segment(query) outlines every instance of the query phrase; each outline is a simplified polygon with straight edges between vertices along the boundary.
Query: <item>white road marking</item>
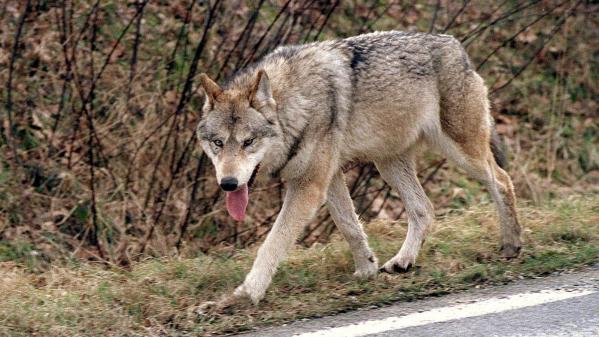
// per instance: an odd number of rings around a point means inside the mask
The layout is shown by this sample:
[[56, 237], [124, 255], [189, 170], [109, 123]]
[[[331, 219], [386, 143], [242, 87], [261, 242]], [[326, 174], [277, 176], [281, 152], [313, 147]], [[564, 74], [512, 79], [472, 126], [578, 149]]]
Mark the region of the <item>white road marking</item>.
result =
[[497, 297], [472, 303], [462, 304], [447, 307], [435, 308], [427, 311], [396, 317], [390, 317], [378, 320], [371, 320], [345, 326], [325, 329], [313, 332], [294, 335], [297, 337], [348, 337], [363, 336], [371, 334], [446, 321], [490, 314], [553, 302], [591, 294], [596, 291], [586, 290], [544, 290], [539, 292], [529, 293], [524, 293], [502, 297]]

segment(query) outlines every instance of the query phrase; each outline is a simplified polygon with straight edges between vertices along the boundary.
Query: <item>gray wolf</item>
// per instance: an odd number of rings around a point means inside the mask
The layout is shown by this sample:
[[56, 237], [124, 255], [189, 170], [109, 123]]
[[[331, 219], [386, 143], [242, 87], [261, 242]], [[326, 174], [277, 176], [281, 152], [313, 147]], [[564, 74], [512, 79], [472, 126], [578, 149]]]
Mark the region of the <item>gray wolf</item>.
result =
[[437, 150], [473, 177], [484, 184], [495, 201], [501, 227], [501, 251], [506, 258], [516, 257], [521, 247], [521, 231], [516, 212], [512, 180], [495, 159], [500, 157], [496, 146], [491, 146], [493, 128], [486, 88], [460, 43], [453, 36], [392, 31], [371, 33], [344, 39], [280, 47], [256, 63], [240, 71], [222, 87], [203, 74], [199, 77], [206, 97], [197, 131], [200, 145], [215, 166], [218, 183], [226, 193], [227, 210], [235, 220], [243, 221], [249, 196], [248, 188], [256, 174], [279, 174], [288, 184], [283, 207], [265, 241], [259, 249], [251, 270], [234, 294], [234, 298], [248, 297], [256, 304], [262, 299], [278, 266], [292, 247], [300, 231], [325, 201], [332, 218], [351, 248], [355, 264], [355, 276], [371, 277], [379, 271], [377, 259], [368, 245], [367, 237], [355, 212], [341, 167], [351, 161], [374, 162], [383, 179], [398, 192], [406, 208], [409, 227], [407, 236], [398, 253], [379, 269], [385, 272], [401, 272], [413, 265], [434, 218], [433, 208], [417, 178], [414, 159], [424, 145]]

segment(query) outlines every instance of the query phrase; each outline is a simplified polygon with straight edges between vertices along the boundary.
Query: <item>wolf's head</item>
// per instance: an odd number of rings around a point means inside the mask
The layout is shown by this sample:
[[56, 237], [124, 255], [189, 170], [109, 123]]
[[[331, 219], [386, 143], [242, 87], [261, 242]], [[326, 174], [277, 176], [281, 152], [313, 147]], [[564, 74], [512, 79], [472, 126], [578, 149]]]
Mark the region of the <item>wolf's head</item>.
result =
[[229, 214], [237, 221], [243, 221], [248, 201], [248, 188], [255, 176], [260, 163], [272, 144], [273, 140], [278, 131], [278, 124], [275, 119], [276, 107], [268, 77], [264, 71], [259, 70], [252, 84], [244, 88], [233, 88], [224, 90], [205, 74], [200, 74], [200, 82], [206, 94], [202, 117], [197, 128], [197, 136], [204, 151], [212, 161], [215, 167], [217, 180], [220, 186], [226, 193], [226, 203]]

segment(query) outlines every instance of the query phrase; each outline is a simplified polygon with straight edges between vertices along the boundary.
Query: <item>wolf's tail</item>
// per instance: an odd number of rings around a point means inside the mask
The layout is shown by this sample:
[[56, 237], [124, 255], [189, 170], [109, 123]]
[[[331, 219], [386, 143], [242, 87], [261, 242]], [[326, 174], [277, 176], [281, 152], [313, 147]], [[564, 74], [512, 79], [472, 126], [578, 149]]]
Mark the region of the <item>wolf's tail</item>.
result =
[[507, 160], [503, 148], [501, 140], [494, 127], [491, 133], [490, 143], [490, 147], [496, 162], [500, 168], [505, 169], [507, 165]]

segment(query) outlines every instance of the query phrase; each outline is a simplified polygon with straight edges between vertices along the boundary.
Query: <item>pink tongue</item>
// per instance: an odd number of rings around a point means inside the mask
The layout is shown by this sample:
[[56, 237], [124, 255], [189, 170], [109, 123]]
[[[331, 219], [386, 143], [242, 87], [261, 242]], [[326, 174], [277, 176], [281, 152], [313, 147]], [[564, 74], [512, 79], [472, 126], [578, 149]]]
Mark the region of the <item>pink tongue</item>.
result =
[[248, 188], [246, 184], [243, 187], [235, 191], [231, 192], [226, 192], [226, 205], [228, 212], [232, 218], [238, 221], [243, 221], [245, 217], [245, 214], [248, 203]]

